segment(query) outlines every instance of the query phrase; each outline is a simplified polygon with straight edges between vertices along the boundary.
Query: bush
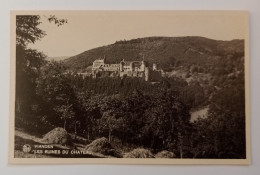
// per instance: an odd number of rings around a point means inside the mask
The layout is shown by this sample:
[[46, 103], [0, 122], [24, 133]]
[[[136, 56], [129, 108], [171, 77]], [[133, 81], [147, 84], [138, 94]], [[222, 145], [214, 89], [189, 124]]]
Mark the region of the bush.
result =
[[72, 140], [70, 136], [69, 135], [66, 130], [60, 127], [59, 127], [57, 128], [56, 128], [52, 130], [46, 134], [44, 135], [43, 140], [44, 141], [48, 143], [49, 144], [55, 144], [70, 145], [72, 144]]
[[100, 138], [95, 140], [84, 148], [87, 149], [85, 150], [96, 153], [100, 153], [104, 155], [108, 155], [117, 157], [121, 157], [120, 153], [116, 151], [105, 137]]
[[176, 157], [174, 153], [169, 151], [164, 150], [160, 152], [155, 155], [155, 158], [175, 158]]
[[154, 156], [149, 150], [141, 148], [137, 148], [130, 152], [125, 155], [124, 158], [154, 158]]

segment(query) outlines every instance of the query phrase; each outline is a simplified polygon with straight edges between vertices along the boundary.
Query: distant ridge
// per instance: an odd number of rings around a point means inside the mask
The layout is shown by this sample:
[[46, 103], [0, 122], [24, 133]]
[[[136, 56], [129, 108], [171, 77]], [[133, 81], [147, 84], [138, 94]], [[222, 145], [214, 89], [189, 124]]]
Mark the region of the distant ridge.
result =
[[46, 60], [49, 61], [62, 61], [70, 57], [68, 56], [61, 56], [57, 57], [47, 57]]
[[214, 64], [214, 60], [221, 57], [231, 54], [231, 55], [244, 53], [244, 40], [237, 39], [229, 41], [225, 41], [209, 39], [204, 37], [192, 36], [186, 37], [152, 37], [140, 38], [129, 40], [125, 40], [117, 41], [113, 44], [92, 49], [79, 54], [68, 58], [64, 60], [65, 65], [74, 70], [83, 70], [90, 66], [95, 59], [102, 58], [105, 56], [107, 63], [119, 63], [123, 59], [131, 61], [132, 60], [141, 60], [143, 59], [151, 63], [155, 63], [159, 64], [162, 68], [168, 69], [174, 66], [178, 66], [182, 65], [184, 66], [195, 65]]

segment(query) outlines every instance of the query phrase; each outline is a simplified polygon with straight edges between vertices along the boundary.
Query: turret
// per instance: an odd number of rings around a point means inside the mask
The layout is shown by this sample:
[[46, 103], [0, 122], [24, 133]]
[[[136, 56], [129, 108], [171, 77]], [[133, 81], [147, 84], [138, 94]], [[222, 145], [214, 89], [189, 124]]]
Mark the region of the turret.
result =
[[124, 63], [124, 59], [120, 62], [120, 66], [119, 70], [122, 72], [123, 71]]
[[141, 65], [141, 71], [145, 71], [146, 65], [144, 60], [142, 60]]
[[133, 71], [134, 69], [134, 65], [132, 61], [130, 64], [130, 71]]
[[149, 81], [150, 75], [149, 76], [150, 72], [149, 74], [149, 68], [147, 67], [145, 67], [145, 73], [144, 71], [145, 77], [145, 81]]

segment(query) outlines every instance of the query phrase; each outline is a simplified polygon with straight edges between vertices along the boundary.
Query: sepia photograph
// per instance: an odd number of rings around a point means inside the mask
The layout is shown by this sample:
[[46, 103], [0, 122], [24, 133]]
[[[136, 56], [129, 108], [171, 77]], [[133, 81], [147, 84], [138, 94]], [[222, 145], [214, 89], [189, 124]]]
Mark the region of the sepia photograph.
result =
[[9, 163], [19, 164], [80, 163], [126, 164], [250, 164], [250, 134], [249, 97], [249, 34], [248, 13], [244, 11], [81, 11], [11, 11], [11, 86]]

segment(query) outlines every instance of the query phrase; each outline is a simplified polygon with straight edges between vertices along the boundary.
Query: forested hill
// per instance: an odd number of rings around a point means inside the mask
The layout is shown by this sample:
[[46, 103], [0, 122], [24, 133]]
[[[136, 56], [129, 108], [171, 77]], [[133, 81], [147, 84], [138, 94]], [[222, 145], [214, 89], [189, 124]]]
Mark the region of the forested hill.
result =
[[230, 55], [244, 55], [244, 40], [237, 40], [226, 41], [214, 40], [202, 37], [197, 37], [151, 37], [134, 39], [126, 41], [117, 41], [113, 44], [92, 49], [67, 59], [63, 62], [71, 69], [78, 70], [83, 70], [88, 66], [90, 66], [95, 59], [106, 57], [106, 61], [109, 63], [119, 63], [122, 59], [129, 60], [142, 60], [144, 55], [144, 60], [145, 60], [151, 63], [157, 63], [163, 68], [168, 69], [175, 66], [188, 66], [193, 64], [203, 66], [206, 64], [209, 65], [214, 65], [214, 62], [219, 58], [224, 57]]

